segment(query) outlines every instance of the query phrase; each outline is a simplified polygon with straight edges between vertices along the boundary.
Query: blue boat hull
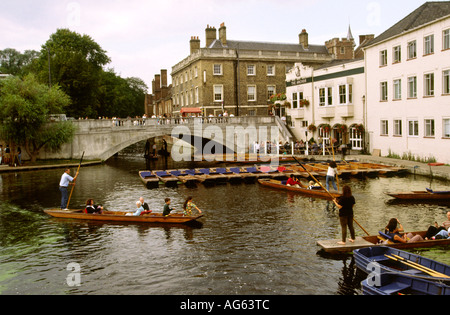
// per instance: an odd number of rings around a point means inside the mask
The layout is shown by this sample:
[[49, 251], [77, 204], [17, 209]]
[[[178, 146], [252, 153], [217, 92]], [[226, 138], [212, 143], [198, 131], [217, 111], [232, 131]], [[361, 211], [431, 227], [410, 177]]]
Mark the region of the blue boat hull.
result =
[[373, 263], [377, 263], [377, 272], [379, 272], [382, 278], [385, 274], [400, 274], [406, 277], [419, 278], [426, 280], [440, 281], [444, 282], [450, 279], [439, 278], [433, 277], [414, 268], [408, 266], [400, 262], [395, 262], [384, 255], [396, 255], [416, 263], [440, 273], [450, 276], [450, 266], [446, 264], [414, 254], [387, 246], [374, 246], [376, 247], [371, 247], [354, 250], [354, 255], [356, 266], [363, 271], [367, 273], [373, 272], [375, 267]]

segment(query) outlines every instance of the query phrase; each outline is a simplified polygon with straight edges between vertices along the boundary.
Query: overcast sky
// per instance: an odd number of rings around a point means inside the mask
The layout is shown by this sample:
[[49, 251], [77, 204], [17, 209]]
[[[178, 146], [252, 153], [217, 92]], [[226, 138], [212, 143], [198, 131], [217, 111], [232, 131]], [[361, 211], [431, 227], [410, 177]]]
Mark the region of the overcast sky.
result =
[[310, 44], [321, 44], [334, 37], [346, 37], [349, 23], [358, 45], [358, 36], [362, 34], [373, 34], [377, 36], [426, 2], [417, 0], [381, 0], [377, 1], [361, 0], [167, 0], [17, 0], [3, 0], [0, 13], [0, 49], [14, 48], [22, 52], [27, 49], [38, 50], [58, 28], [68, 28], [79, 33], [91, 36], [107, 53], [112, 60], [108, 67], [112, 68], [123, 77], [139, 77], [145, 81], [151, 94], [151, 82], [160, 69], [167, 69], [170, 75], [173, 66], [190, 54], [189, 41], [192, 36], [199, 36], [203, 48], [205, 44], [205, 29], [208, 24], [217, 28], [225, 21], [228, 39], [289, 43], [298, 43], [298, 35], [303, 28], [308, 31]]

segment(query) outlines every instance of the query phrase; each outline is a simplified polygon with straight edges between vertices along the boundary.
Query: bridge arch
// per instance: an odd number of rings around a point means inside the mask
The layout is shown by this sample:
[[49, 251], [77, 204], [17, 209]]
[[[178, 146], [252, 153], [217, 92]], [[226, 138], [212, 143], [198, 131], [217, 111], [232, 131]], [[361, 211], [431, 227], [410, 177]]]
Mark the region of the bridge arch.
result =
[[[274, 117], [248, 116], [244, 117], [169, 119], [162, 120], [154, 119], [100, 120], [73, 120], [77, 130], [72, 142], [63, 146], [59, 152], [53, 152], [45, 151], [40, 154], [40, 159], [79, 159], [84, 151], [86, 160], [106, 160], [122, 150], [136, 143], [152, 138], [167, 135], [186, 139], [199, 150], [203, 150], [206, 146], [214, 148], [222, 147], [224, 153], [236, 152], [240, 146], [234, 142], [234, 138], [230, 141], [230, 136], [226, 131], [237, 129], [255, 129], [257, 132], [271, 130], [271, 134], [279, 130]], [[215, 137], [214, 132], [222, 135], [221, 139]], [[278, 140], [278, 133], [270, 138]], [[232, 148], [228, 143], [233, 144]]]

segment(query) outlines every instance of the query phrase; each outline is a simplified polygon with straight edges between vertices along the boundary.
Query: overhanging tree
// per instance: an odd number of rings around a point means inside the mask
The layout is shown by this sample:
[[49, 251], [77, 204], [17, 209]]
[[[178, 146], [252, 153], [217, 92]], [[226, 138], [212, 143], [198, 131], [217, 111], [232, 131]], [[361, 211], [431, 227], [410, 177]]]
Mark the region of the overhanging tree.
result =
[[63, 144], [69, 142], [73, 137], [75, 129], [72, 123], [68, 122], [49, 123], [49, 115], [63, 113], [65, 108], [70, 104], [70, 99], [57, 85], [50, 88], [43, 84], [38, 83], [34, 75], [29, 75], [22, 79], [15, 77], [10, 78], [0, 81], [0, 138], [11, 144], [16, 145], [23, 146], [30, 157], [33, 164], [36, 161], [40, 150], [45, 147], [51, 150], [59, 150]]

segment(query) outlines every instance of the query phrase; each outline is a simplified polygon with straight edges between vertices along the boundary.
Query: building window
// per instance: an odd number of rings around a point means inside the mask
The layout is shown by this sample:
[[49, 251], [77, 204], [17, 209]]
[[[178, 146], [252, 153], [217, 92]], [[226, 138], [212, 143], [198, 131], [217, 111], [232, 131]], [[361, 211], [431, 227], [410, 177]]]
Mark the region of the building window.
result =
[[325, 88], [320, 88], [319, 91], [319, 106], [325, 106], [326, 104], [326, 95]]
[[194, 74], [196, 79], [198, 76], [198, 68], [197, 65], [194, 69]]
[[381, 124], [380, 128], [381, 126], [380, 135], [383, 136], [387, 136], [389, 134], [388, 127], [388, 120], [381, 120]]
[[382, 66], [386, 66], [387, 64], [387, 50], [384, 50], [380, 52], [380, 67]]
[[424, 78], [425, 84], [425, 96], [434, 96], [434, 73], [428, 73], [430, 74], [425, 74]]
[[256, 110], [248, 110], [248, 116], [256, 116]]
[[199, 89], [197, 86], [195, 89], [195, 101], [198, 105], [199, 101]]
[[248, 76], [252, 76], [256, 75], [256, 70], [255, 65], [247, 65], [247, 74]]
[[401, 79], [396, 79], [398, 80], [394, 80], [394, 100], [401, 100], [402, 96], [401, 93]]
[[339, 88], [339, 100], [340, 104], [346, 104], [347, 102], [347, 86], [345, 85], [340, 85]]
[[419, 125], [418, 120], [409, 120], [408, 123], [408, 135], [412, 137], [417, 137], [419, 134]]
[[397, 46], [393, 48], [393, 63], [400, 63], [401, 61], [401, 46]]
[[387, 101], [388, 99], [388, 87], [387, 82], [381, 82], [380, 85], [380, 101]]
[[302, 108], [306, 105], [302, 102], [304, 99], [303, 92], [299, 92], [298, 95], [299, 93], [299, 108]]
[[268, 65], [267, 68], [267, 76], [275, 76], [275, 66], [273, 65]]
[[220, 64], [214, 64], [213, 69], [213, 74], [216, 75], [222, 75], [222, 65]]
[[428, 35], [430, 36], [426, 36], [424, 40], [424, 55], [434, 54], [434, 35]]
[[345, 54], [345, 47], [340, 47], [340, 54]]
[[435, 135], [435, 123], [434, 119], [425, 119], [425, 137], [434, 137]]
[[292, 96], [292, 101], [293, 99], [292, 103], [293, 109], [299, 108], [298, 107], [298, 93], [293, 93]]
[[447, 71], [443, 71], [443, 94], [450, 94], [450, 70], [445, 70]]
[[394, 120], [394, 136], [402, 136], [402, 120]]
[[443, 137], [446, 138], [450, 138], [450, 119], [443, 119]]
[[448, 29], [443, 31], [443, 50], [450, 49], [450, 29]]
[[214, 92], [214, 102], [222, 102], [223, 100], [223, 85], [215, 85], [213, 86]]
[[248, 90], [247, 94], [248, 96], [247, 100], [250, 101], [256, 101], [256, 86], [248, 86]]
[[328, 89], [327, 87], [327, 95], [328, 101], [328, 105], [331, 106], [333, 105], [333, 88], [329, 87]]
[[408, 59], [413, 59], [417, 58], [417, 43], [415, 39], [414, 41], [408, 42]]
[[408, 80], [408, 98], [417, 98], [417, 77], [413, 76], [415, 77], [409, 77]]
[[275, 95], [276, 93], [276, 87], [274, 86], [267, 86], [267, 90], [268, 94], [267, 96], [267, 100], [270, 100], [271, 96]]

